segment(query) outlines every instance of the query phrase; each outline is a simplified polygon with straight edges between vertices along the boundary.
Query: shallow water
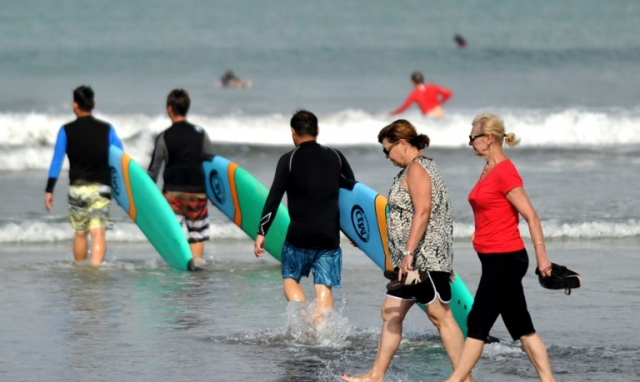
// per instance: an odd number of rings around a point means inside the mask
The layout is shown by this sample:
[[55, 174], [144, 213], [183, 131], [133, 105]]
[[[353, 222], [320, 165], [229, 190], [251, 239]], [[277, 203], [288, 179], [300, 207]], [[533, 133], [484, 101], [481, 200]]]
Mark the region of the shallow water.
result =
[[[71, 381], [90, 380], [149, 381], [195, 380], [336, 381], [341, 373], [364, 373], [374, 360], [380, 325], [379, 308], [383, 298], [385, 281], [369, 260], [346, 244], [342, 289], [336, 291], [336, 313], [322, 330], [316, 332], [298, 306], [287, 306], [282, 296], [279, 266], [274, 260], [254, 260], [248, 240], [211, 243], [206, 250], [209, 258], [202, 273], [181, 273], [168, 270], [147, 245], [111, 245], [106, 265], [98, 270], [72, 265], [66, 245], [42, 246], [6, 246], [1, 250], [0, 283], [0, 344], [0, 373], [6, 381]], [[535, 326], [546, 344], [559, 381], [626, 381], [640, 379], [640, 325], [634, 316], [639, 307], [640, 283], [634, 273], [640, 263], [635, 252], [638, 242], [598, 241], [589, 243], [569, 242], [550, 244], [549, 251], [554, 260], [574, 267], [583, 274], [585, 285], [568, 296], [539, 288], [531, 267], [524, 284]], [[414, 307], [406, 319], [404, 339], [390, 369], [387, 381], [442, 380], [451, 370], [436, 331], [420, 310]], [[516, 343], [511, 342], [501, 321], [492, 332], [503, 342], [487, 346], [475, 374], [479, 381], [535, 380], [535, 371]], [[467, 244], [456, 244], [456, 268], [473, 292], [479, 279], [479, 263]], [[310, 292], [309, 282], [304, 283], [306, 291]]]

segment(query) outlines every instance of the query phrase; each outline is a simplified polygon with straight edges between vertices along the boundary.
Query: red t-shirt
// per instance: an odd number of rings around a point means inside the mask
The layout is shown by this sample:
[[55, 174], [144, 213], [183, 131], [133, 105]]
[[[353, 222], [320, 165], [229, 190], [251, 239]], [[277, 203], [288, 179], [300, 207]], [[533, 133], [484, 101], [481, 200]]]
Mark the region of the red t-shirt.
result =
[[390, 114], [399, 114], [406, 110], [414, 102], [416, 101], [423, 114], [427, 114], [430, 110], [439, 105], [444, 103], [452, 96], [452, 92], [448, 89], [434, 84], [430, 84], [426, 85], [422, 85], [415, 88], [409, 95], [403, 104], [397, 109]]
[[522, 180], [511, 160], [504, 160], [496, 165], [483, 179], [479, 180], [469, 194], [469, 201], [472, 207], [475, 221], [475, 234], [473, 242], [474, 248], [478, 253], [499, 253], [519, 251], [525, 247], [518, 228], [519, 216], [517, 209], [506, 199], [506, 194], [514, 188], [523, 186]]

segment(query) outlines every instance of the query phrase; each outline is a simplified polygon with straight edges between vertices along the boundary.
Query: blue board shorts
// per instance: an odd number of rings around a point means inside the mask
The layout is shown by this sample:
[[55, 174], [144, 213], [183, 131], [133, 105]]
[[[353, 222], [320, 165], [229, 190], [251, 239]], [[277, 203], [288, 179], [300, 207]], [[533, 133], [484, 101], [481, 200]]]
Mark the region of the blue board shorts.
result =
[[313, 249], [296, 247], [285, 241], [281, 260], [282, 266], [282, 275], [283, 279], [290, 278], [299, 283], [302, 276], [308, 277], [311, 270], [313, 270], [314, 280], [314, 284], [324, 285], [328, 287], [341, 287], [341, 273], [342, 253], [340, 248], [328, 249]]

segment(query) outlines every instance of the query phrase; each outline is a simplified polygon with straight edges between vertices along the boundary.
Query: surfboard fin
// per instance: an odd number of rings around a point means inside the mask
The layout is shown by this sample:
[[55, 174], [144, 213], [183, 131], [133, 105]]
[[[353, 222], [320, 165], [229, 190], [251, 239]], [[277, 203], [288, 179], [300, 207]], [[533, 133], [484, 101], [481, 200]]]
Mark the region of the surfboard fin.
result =
[[187, 270], [191, 272], [195, 272], [204, 270], [200, 267], [197, 267], [195, 264], [193, 257], [192, 259], [190, 259], [187, 265]]

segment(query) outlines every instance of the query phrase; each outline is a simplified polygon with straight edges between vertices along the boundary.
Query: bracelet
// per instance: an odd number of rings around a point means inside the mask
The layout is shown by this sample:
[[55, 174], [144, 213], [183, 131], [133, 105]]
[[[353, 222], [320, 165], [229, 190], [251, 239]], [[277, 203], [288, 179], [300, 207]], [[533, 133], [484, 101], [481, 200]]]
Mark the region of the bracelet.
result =
[[534, 244], [537, 245], [545, 246], [545, 243], [541, 241], [537, 242]]
[[406, 250], [404, 251], [403, 252], [403, 257], [409, 256], [413, 256], [413, 252], [410, 250]]

